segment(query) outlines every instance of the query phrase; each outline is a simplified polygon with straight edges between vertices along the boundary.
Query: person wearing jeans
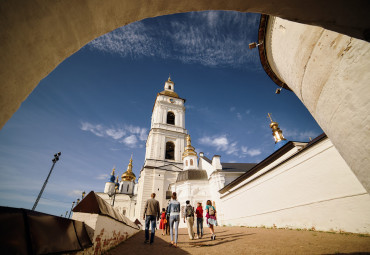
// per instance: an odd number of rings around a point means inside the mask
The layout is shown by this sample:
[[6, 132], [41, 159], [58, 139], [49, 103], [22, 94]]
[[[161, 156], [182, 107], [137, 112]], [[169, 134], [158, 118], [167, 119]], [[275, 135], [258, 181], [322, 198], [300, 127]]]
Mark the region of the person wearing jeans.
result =
[[[172, 199], [169, 204], [167, 209], [167, 213], [169, 214], [170, 231], [171, 241], [170, 245], [175, 248], [179, 246], [177, 246], [178, 234], [178, 227], [180, 219], [180, 203], [175, 199], [177, 199], [177, 195], [176, 192], [173, 192], [172, 197]], [[173, 238], [173, 229], [175, 225], [175, 234]]]
[[197, 230], [197, 238], [202, 238], [203, 234], [203, 210], [202, 205], [199, 201], [197, 204], [196, 213], [195, 211], [196, 215], [197, 219], [196, 218]]
[[160, 212], [159, 202], [153, 198], [155, 198], [156, 194], [154, 193], [151, 194], [151, 199], [148, 199], [145, 206], [144, 215], [143, 219], [145, 220], [145, 239], [144, 243], [148, 243], [149, 241], [149, 227], [151, 224], [151, 232], [150, 243], [151, 245], [154, 241], [155, 232], [156, 226], [156, 219], [159, 220]]

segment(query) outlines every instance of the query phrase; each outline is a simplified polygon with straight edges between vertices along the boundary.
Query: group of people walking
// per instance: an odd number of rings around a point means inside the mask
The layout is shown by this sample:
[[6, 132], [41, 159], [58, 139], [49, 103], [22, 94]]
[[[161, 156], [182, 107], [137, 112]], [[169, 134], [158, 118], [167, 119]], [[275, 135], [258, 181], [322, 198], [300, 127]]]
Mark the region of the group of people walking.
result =
[[[181, 208], [180, 204], [177, 200], [177, 196], [176, 192], [173, 192], [172, 196], [167, 208], [168, 209], [162, 208], [162, 213], [160, 214], [159, 202], [155, 198], [156, 194], [152, 192], [151, 197], [146, 203], [144, 212], [145, 228], [145, 243], [153, 244], [156, 226], [156, 220], [160, 220], [159, 229], [162, 229], [162, 235], [167, 234], [169, 229], [171, 239], [170, 246], [177, 247], [178, 239], [178, 228], [180, 221], [180, 214]], [[187, 223], [188, 232], [190, 240], [203, 238], [203, 210], [202, 203], [198, 202], [195, 210], [191, 205], [189, 199], [186, 204], [183, 216], [184, 223]], [[214, 228], [217, 224], [216, 211], [210, 200], [207, 200], [207, 204], [205, 208], [206, 215], [205, 215], [207, 226], [209, 227], [211, 234], [211, 241], [216, 239]], [[193, 228], [195, 219], [196, 217], [197, 233], [196, 237]], [[151, 227], [151, 235], [149, 241], [149, 227]]]

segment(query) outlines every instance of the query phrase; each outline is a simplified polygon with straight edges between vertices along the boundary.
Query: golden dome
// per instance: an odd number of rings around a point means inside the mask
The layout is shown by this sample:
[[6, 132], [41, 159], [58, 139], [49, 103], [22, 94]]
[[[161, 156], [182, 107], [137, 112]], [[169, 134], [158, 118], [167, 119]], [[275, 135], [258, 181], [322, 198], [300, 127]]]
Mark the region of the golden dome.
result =
[[286, 140], [283, 135], [282, 132], [279, 127], [277, 122], [274, 122], [271, 117], [271, 115], [272, 114], [268, 113], [268, 118], [269, 118], [271, 122], [270, 125], [269, 125], [272, 130], [272, 134], [274, 138], [275, 142], [276, 143], [281, 141]]
[[187, 135], [187, 139], [186, 137], [187, 143], [187, 147], [186, 145], [185, 150], [182, 156], [183, 159], [188, 156], [197, 156], [197, 152], [196, 154], [195, 150], [193, 146], [191, 146], [191, 140], [190, 135]]
[[126, 172], [122, 174], [121, 179], [121, 181], [134, 181], [136, 178], [135, 174], [132, 171], [132, 155], [129, 163], [128, 166], [128, 167]]

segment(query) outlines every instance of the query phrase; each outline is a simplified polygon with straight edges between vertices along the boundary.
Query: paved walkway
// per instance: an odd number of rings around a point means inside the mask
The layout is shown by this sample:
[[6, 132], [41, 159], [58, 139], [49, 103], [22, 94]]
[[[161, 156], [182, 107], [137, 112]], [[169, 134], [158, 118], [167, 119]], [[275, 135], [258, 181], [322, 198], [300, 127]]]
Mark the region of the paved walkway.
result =
[[186, 229], [179, 229], [179, 248], [169, 247], [170, 237], [161, 235], [161, 231], [156, 231], [155, 241], [153, 245], [144, 244], [144, 233], [143, 230], [107, 253], [112, 255], [119, 254], [148, 254], [152, 255], [161, 254], [177, 255], [188, 254], [210, 254], [214, 255], [219, 254], [225, 254], [229, 255], [236, 254], [349, 254], [370, 254], [370, 237], [366, 236], [349, 234], [340, 234], [306, 231], [279, 229], [251, 228], [240, 227], [217, 227], [216, 232], [217, 238], [213, 241], [210, 240], [209, 230], [205, 228], [205, 235], [203, 239], [195, 240], [189, 240]]

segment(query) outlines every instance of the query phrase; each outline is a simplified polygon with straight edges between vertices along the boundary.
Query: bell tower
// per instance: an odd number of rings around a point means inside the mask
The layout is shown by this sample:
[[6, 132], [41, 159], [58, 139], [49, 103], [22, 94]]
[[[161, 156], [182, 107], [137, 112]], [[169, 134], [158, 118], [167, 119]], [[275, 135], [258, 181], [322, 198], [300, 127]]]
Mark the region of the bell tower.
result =
[[166, 161], [177, 166], [182, 164], [182, 155], [185, 145], [185, 138], [187, 134], [187, 130], [185, 128], [185, 106], [184, 108], [185, 99], [180, 98], [174, 90], [175, 83], [169, 77], [164, 86], [164, 90], [157, 94], [153, 109], [151, 123], [151, 129], [148, 136], [146, 146], [146, 150], [145, 165], [151, 165], [156, 164], [155, 161]]
[[188, 132], [185, 128], [185, 99], [179, 97], [175, 90], [175, 84], [169, 77], [164, 86], [164, 90], [158, 93], [153, 108], [151, 122], [151, 129], [148, 135], [146, 146], [146, 152], [144, 165], [140, 172], [140, 176], [138, 180], [138, 186], [136, 212], [136, 217], [142, 219], [146, 200], [150, 198], [151, 193], [156, 193], [156, 199], [160, 202], [160, 208], [167, 207], [166, 193], [170, 184], [176, 181], [178, 173], [183, 170], [183, 165], [182, 156], [184, 152], [186, 136]]

